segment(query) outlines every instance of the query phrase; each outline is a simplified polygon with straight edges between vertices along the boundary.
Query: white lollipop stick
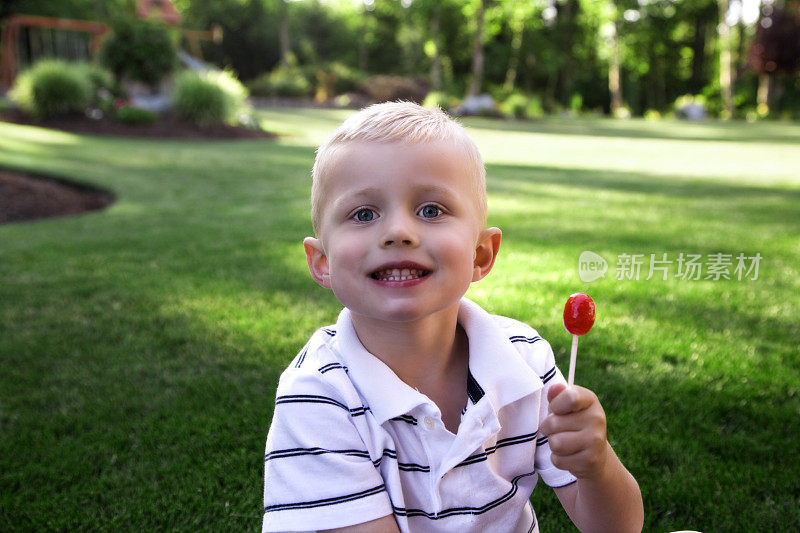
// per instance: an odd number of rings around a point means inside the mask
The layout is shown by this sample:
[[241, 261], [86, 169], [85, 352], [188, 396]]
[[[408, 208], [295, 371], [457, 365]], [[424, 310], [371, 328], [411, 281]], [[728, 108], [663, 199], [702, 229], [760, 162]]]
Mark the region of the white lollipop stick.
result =
[[573, 335], [571, 347], [570, 359], [568, 375], [568, 385], [572, 387], [574, 380], [574, 376], [576, 361], [577, 350], [578, 342], [578, 335]]

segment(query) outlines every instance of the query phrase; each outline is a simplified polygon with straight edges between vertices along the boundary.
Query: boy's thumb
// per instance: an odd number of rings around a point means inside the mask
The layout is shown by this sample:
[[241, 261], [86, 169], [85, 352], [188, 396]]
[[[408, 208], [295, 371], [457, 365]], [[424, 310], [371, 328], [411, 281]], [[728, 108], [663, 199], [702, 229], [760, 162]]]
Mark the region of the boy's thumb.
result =
[[548, 402], [552, 402], [559, 394], [567, 388], [566, 384], [559, 383], [553, 385], [548, 389], [547, 396]]

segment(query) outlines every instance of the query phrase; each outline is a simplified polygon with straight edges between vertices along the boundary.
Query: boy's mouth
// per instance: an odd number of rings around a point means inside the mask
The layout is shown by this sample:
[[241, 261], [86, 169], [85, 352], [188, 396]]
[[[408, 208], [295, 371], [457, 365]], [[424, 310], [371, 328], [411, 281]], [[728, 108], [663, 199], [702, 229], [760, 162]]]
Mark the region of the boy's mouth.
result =
[[404, 281], [422, 278], [430, 274], [431, 271], [425, 269], [419, 265], [397, 265], [399, 266], [384, 267], [370, 274], [371, 278], [378, 281]]

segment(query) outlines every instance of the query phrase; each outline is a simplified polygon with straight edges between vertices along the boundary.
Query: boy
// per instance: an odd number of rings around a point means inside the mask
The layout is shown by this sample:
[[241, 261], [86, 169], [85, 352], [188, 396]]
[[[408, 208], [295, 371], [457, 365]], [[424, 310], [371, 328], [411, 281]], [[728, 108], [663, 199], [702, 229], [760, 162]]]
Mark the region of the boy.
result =
[[539, 529], [528, 499], [539, 476], [553, 488], [569, 516], [582, 531], [639, 531], [644, 514], [638, 486], [607, 443], [605, 416], [595, 394], [581, 387], [566, 387], [549, 346], [532, 328], [510, 319], [491, 315], [463, 297], [471, 283], [486, 277], [495, 262], [502, 235], [498, 228], [486, 228], [485, 170], [477, 148], [460, 125], [441, 112], [405, 102], [372, 105], [346, 120], [318, 150], [313, 172], [312, 219], [316, 237], [303, 240], [311, 275], [318, 284], [332, 290], [344, 307], [335, 326], [318, 329], [281, 377], [266, 448], [263, 531], [432, 532], [531, 532]]

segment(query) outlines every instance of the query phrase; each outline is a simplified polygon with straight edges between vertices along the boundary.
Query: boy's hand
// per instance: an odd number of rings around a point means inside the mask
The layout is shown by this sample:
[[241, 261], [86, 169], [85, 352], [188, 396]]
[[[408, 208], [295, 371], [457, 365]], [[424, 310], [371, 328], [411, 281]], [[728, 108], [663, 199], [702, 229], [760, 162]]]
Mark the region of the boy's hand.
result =
[[593, 392], [583, 387], [575, 386], [568, 387], [562, 384], [555, 384], [548, 391], [548, 397], [550, 413], [541, 424], [540, 429], [548, 438], [552, 454], [551, 459], [555, 467], [569, 471], [579, 479], [599, 478], [603, 474], [610, 451], [606, 435], [606, 417], [597, 397]]

